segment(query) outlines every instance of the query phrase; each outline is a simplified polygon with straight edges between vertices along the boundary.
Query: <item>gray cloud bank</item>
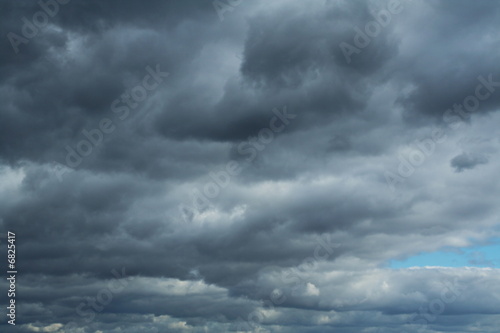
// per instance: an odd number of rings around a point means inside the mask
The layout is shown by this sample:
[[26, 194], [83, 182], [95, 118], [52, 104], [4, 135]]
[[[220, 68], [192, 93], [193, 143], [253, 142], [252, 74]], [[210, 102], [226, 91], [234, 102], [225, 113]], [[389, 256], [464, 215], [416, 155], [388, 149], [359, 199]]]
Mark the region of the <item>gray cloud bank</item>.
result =
[[[16, 232], [18, 253], [18, 317], [16, 327], [1, 322], [1, 332], [333, 332], [484, 332], [498, 332], [500, 303], [498, 268], [434, 268], [390, 269], [387, 262], [446, 247], [466, 247], [499, 236], [498, 169], [500, 87], [499, 52], [500, 4], [496, 1], [272, 1], [40, 1], [28, 1], [4, 1], [0, 6], [2, 36], [0, 52], [0, 230]], [[230, 161], [239, 167], [238, 172], [227, 172]], [[182, 213], [182, 205], [190, 207], [188, 220]], [[8, 290], [7, 281], [2, 281], [0, 290]], [[440, 139], [429, 141], [438, 130]]]

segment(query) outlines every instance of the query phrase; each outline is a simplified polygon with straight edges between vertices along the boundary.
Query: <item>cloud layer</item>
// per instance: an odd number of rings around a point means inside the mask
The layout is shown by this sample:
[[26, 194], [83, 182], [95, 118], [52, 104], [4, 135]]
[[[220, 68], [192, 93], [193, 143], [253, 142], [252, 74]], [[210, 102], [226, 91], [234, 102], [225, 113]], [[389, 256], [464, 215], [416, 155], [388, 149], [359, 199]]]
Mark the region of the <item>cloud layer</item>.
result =
[[[49, 1], [6, 1], [1, 5], [0, 92], [0, 230], [16, 232], [18, 255], [18, 310], [16, 327], [1, 323], [1, 332], [343, 332], [497, 332], [500, 294], [497, 268], [457, 267], [389, 268], [388, 262], [421, 253], [483, 244], [499, 234], [498, 182], [500, 99], [499, 43], [500, 5], [495, 1], [314, 1], [148, 1]], [[4, 280], [0, 290], [9, 289]]]

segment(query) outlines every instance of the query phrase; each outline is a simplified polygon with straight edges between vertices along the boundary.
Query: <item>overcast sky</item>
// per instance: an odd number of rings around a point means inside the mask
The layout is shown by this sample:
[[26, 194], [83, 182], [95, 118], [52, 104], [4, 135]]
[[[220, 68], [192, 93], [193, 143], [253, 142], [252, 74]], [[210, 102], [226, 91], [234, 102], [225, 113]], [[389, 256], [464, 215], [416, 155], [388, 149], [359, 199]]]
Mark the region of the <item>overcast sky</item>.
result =
[[497, 333], [500, 326], [500, 216], [498, 171], [500, 166], [500, 3], [494, 0], [362, 1], [334, 0], [215, 0], [140, 1], [56, 0], [28, 1], [8, 0], [0, 3], [0, 233], [2, 273], [7, 270], [6, 232], [15, 232], [17, 251], [16, 326], [6, 323], [7, 279], [1, 279], [2, 332], [111, 333], [211, 332], [370, 333]]

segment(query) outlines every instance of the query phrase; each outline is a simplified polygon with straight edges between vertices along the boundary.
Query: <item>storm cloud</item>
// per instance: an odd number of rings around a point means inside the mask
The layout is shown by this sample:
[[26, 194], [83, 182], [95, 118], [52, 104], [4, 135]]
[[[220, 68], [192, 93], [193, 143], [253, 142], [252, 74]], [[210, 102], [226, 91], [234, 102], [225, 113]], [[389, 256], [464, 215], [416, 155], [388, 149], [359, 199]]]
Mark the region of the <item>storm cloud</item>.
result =
[[[16, 233], [17, 265], [16, 326], [1, 321], [1, 332], [342, 332], [470, 332], [493, 333], [500, 327], [500, 284], [498, 267], [478, 254], [468, 267], [391, 267], [391, 262], [421, 254], [483, 245], [500, 236], [498, 194], [500, 95], [500, 5], [497, 1], [405, 0], [358, 1], [336, 0], [301, 1], [191, 0], [175, 1], [13, 0], [0, 3], [0, 100], [0, 234]], [[9, 302], [7, 280], [1, 279], [2, 304]], [[2, 237], [0, 247], [7, 259], [6, 237]], [[0, 269], [7, 272], [7, 261], [2, 258]]]

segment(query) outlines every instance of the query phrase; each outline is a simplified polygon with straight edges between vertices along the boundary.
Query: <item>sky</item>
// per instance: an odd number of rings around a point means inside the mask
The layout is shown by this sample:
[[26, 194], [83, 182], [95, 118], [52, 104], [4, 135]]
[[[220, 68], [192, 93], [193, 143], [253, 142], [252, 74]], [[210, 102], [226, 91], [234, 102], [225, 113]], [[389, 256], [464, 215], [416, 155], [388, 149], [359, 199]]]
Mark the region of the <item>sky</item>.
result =
[[395, 268], [422, 266], [438, 266], [457, 267], [468, 266], [491, 267], [498, 267], [500, 263], [498, 256], [500, 252], [500, 245], [498, 240], [494, 240], [490, 245], [474, 246], [466, 248], [456, 248], [452, 247], [439, 251], [428, 253], [421, 253], [403, 260], [399, 260], [391, 262], [391, 266]]
[[[500, 184], [498, 180], [500, 140], [500, 2], [492, 0], [362, 0], [254, 0], [120, 0], [7, 0], [0, 3], [0, 256], [1, 332], [110, 333], [214, 332], [365, 333], [497, 333], [500, 326]], [[15, 297], [8, 292], [11, 287], [7, 245], [15, 244]]]

